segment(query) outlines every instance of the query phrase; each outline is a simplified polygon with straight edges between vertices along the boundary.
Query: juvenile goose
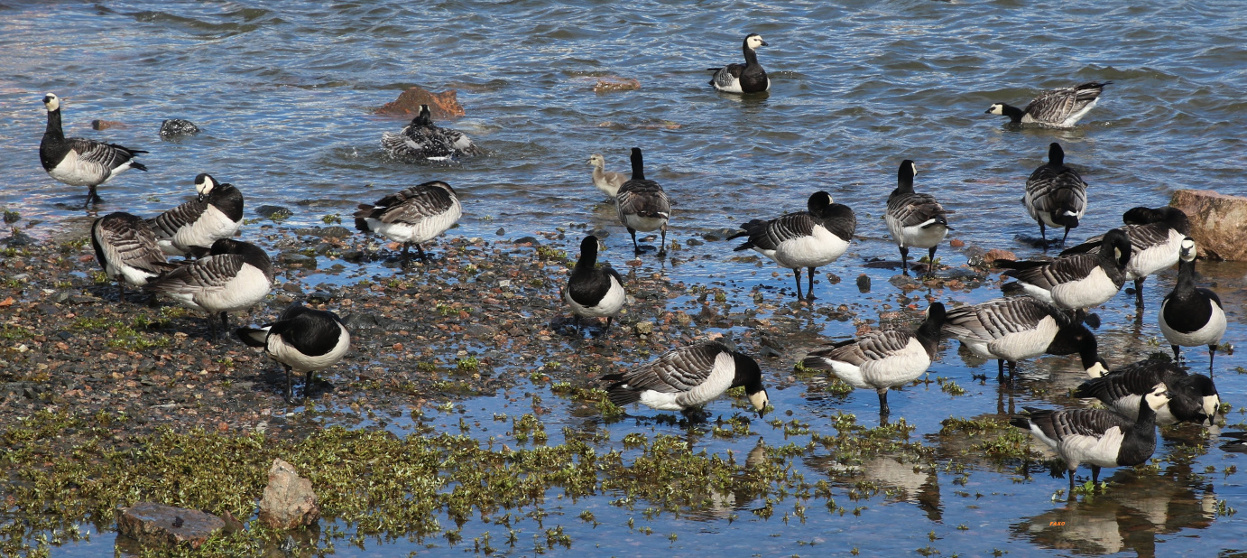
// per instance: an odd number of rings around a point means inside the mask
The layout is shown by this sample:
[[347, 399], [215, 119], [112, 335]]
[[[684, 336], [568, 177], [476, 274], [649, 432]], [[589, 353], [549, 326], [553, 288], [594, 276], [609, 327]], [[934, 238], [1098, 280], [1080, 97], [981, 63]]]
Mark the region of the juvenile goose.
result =
[[813, 298], [814, 273], [817, 267], [829, 264], [845, 253], [856, 229], [856, 220], [853, 211], [845, 205], [834, 203], [830, 193], [821, 191], [813, 194], [807, 199], [807, 211], [786, 214], [776, 219], [768, 220], [755, 219], [741, 225], [742, 231], [731, 235], [729, 239], [748, 237], [747, 241], [736, 247], [734, 251], [753, 249], [784, 267], [793, 269], [796, 283], [798, 299], [802, 298], [800, 275], [803, 267], [808, 269], [808, 298]]
[[603, 336], [609, 328], [615, 315], [621, 310], [626, 298], [626, 294], [622, 286], [622, 279], [618, 273], [608, 265], [597, 267], [599, 240], [591, 235], [583, 239], [580, 246], [581, 254], [562, 293], [564, 300], [573, 310], [578, 334], [580, 330], [580, 317], [607, 317], [606, 325], [602, 331]]
[[269, 257], [263, 250], [253, 244], [229, 239], [218, 239], [212, 246], [208, 256], [180, 266], [170, 272], [149, 281], [144, 288], [149, 292], [165, 295], [188, 308], [203, 310], [209, 314], [208, 322], [210, 334], [213, 339], [217, 338], [215, 319], [219, 313], [224, 330], [229, 331], [228, 312], [245, 309], [261, 301], [271, 290], [274, 274]]
[[1023, 109], [1003, 103], [994, 103], [985, 113], [1008, 116], [1013, 124], [1038, 124], [1056, 127], [1071, 127], [1095, 106], [1104, 87], [1113, 82], [1091, 82], [1072, 87], [1054, 89], [1043, 91]]
[[621, 185], [616, 194], [616, 209], [620, 220], [626, 227], [632, 238], [635, 253], [640, 254], [641, 250], [636, 239], [636, 231], [648, 232], [661, 229], [661, 242], [658, 256], [665, 255], [665, 236], [671, 211], [669, 199], [663, 189], [657, 182], [645, 179], [641, 149], [633, 147], [631, 152], [632, 178]]
[[1025, 407], [1029, 415], [1012, 419], [1011, 425], [1030, 431], [1041, 441], [1052, 448], [1066, 462], [1070, 485], [1068, 496], [1073, 499], [1074, 473], [1080, 464], [1085, 462], [1091, 465], [1093, 485], [1097, 483], [1101, 467], [1131, 466], [1143, 463], [1154, 453], [1156, 442], [1156, 411], [1168, 402], [1169, 396], [1163, 383], [1157, 383], [1139, 402], [1137, 419], [1132, 420], [1114, 412], [1096, 409], [1077, 409], [1056, 411]]
[[395, 157], [423, 159], [434, 161], [446, 161], [465, 156], [474, 156], [480, 154], [480, 149], [463, 133], [453, 129], [439, 127], [432, 123], [429, 105], [421, 105], [419, 114], [398, 133], [384, 133], [382, 139], [383, 148]]
[[763, 385], [760, 368], [754, 359], [745, 354], [733, 351], [719, 341], [708, 341], [670, 350], [655, 360], [625, 373], [602, 376], [602, 381], [610, 382], [607, 391], [612, 403], [621, 406], [639, 402], [657, 410], [678, 411], [690, 416], [703, 405], [733, 387], [744, 386], [750, 402], [761, 419], [769, 402], [767, 393]]
[[710, 84], [717, 90], [725, 92], [742, 94], [747, 93], [755, 93], [769, 90], [770, 82], [764, 70], [757, 60], [756, 49], [761, 46], [770, 46], [757, 33], [751, 33], [745, 37], [742, 46], [745, 61], [744, 65], [733, 63], [721, 68], [712, 68], [708, 70], [714, 73]]
[[220, 184], [210, 175], [202, 173], [195, 178], [196, 199], [184, 203], [149, 220], [149, 224], [156, 234], [160, 248], [167, 254], [200, 256], [206, 253], [217, 239], [233, 237], [241, 226], [243, 218], [244, 200], [240, 191], [230, 183]]
[[1209, 373], [1213, 376], [1213, 361], [1216, 349], [1226, 329], [1226, 318], [1218, 295], [1211, 290], [1195, 287], [1194, 279], [1196, 250], [1195, 242], [1188, 237], [1181, 242], [1178, 280], [1173, 290], [1164, 299], [1158, 316], [1160, 329], [1165, 337], [1171, 344], [1175, 360], [1179, 358], [1181, 346], [1207, 346], [1210, 354]]
[[882, 416], [891, 413], [887, 401], [888, 388], [904, 385], [916, 379], [926, 372], [934, 358], [942, 327], [946, 317], [944, 304], [936, 302], [929, 306], [925, 321], [912, 333], [893, 330], [875, 331], [853, 340], [838, 343], [831, 347], [811, 352], [802, 361], [805, 367], [831, 371], [842, 380], [857, 389], [873, 389], [877, 392]]
[[462, 208], [455, 192], [447, 183], [440, 181], [430, 181], [401, 191], [378, 200], [374, 205], [360, 204], [354, 215], [357, 229], [364, 232], [372, 232], [404, 245], [402, 260], [404, 266], [409, 262], [409, 246], [415, 244], [421, 261], [426, 261], [426, 255], [421, 246], [451, 228], [462, 216]]
[[49, 93], [43, 99], [48, 116], [46, 128], [40, 146], [40, 160], [45, 171], [56, 180], [72, 186], [88, 186], [89, 190], [85, 206], [101, 200], [97, 193], [97, 187], [130, 168], [147, 171], [147, 167], [133, 159], [136, 155], [148, 152], [128, 148], [118, 145], [78, 137], [66, 138], [63, 133], [60, 100], [55, 94]]
[[932, 195], [914, 193], [913, 180], [916, 174], [916, 164], [911, 160], [903, 160], [898, 171], [898, 185], [888, 198], [885, 220], [889, 230], [901, 253], [903, 272], [908, 275], [907, 262], [909, 247], [929, 248], [928, 274], [934, 274], [935, 251], [950, 229], [945, 216], [948, 213]]
[[958, 339], [973, 353], [983, 358], [998, 360], [998, 378], [1003, 379], [1005, 363], [1008, 363], [1010, 377], [1014, 374], [1017, 361], [1036, 357], [1055, 350], [1062, 354], [1066, 351], [1078, 352], [1089, 375], [1097, 376], [1107, 371], [1105, 363], [1099, 356], [1095, 337], [1065, 311], [1030, 296], [1017, 296], [990, 300], [980, 304], [963, 306], [948, 311], [941, 332], [946, 337]]
[[142, 288], [151, 279], [176, 267], [167, 262], [164, 253], [159, 249], [155, 235], [143, 219], [125, 212], [115, 212], [93, 221], [91, 238], [97, 260], [109, 278], [116, 280], [119, 288], [119, 300], [125, 301], [125, 284]]
[[1015, 278], [1023, 291], [1041, 300], [1054, 303], [1063, 308], [1081, 310], [1093, 307], [1108, 301], [1120, 290], [1125, 280], [1125, 268], [1131, 257], [1131, 244], [1125, 233], [1119, 229], [1113, 229], [1104, 235], [1100, 248], [1096, 254], [1079, 253], [1061, 257], [1051, 261], [1018, 261], [996, 260], [994, 265], [1010, 269], [1003, 274]]
[[594, 167], [592, 174], [592, 178], [595, 186], [609, 197], [609, 201], [614, 201], [620, 187], [627, 181], [627, 177], [622, 173], [604, 170], [604, 157], [600, 154], [592, 154], [588, 162]]
[[1064, 227], [1065, 231], [1061, 241], [1063, 246], [1070, 230], [1078, 226], [1080, 220], [1085, 213], [1087, 204], [1086, 192], [1087, 186], [1077, 171], [1064, 165], [1064, 151], [1058, 143], [1052, 142], [1049, 151], [1049, 162], [1039, 167], [1031, 174], [1026, 183], [1025, 192], [1022, 201], [1030, 217], [1038, 222], [1045, 251], [1047, 247], [1045, 224], [1054, 227]]
[[1165, 385], [1170, 397], [1169, 402], [1156, 410], [1156, 423], [1163, 426], [1180, 422], [1201, 423], [1214, 420], [1220, 406], [1219, 395], [1213, 382], [1209, 377], [1199, 374], [1189, 374], [1178, 364], [1149, 360], [1143, 360], [1115, 370], [1106, 375], [1086, 381], [1075, 390], [1074, 396], [1080, 398], [1094, 398], [1099, 400], [1107, 407], [1131, 420], [1136, 420], [1139, 407], [1139, 401], [1161, 382]]
[[[1155, 209], [1140, 207], [1129, 209], [1122, 218], [1126, 224], [1121, 228], [1129, 238], [1132, 250], [1131, 256], [1125, 271], [1126, 279], [1134, 281], [1137, 308], [1144, 308], [1142, 286], [1146, 277], [1161, 270], [1170, 268], [1178, 262], [1181, 242], [1190, 232], [1189, 219], [1181, 209], [1167, 206]], [[1062, 256], [1077, 253], [1096, 253], [1103, 239], [1102, 235], [1087, 240], [1082, 244], [1063, 251]]]
[[332, 312], [309, 309], [296, 302], [286, 309], [275, 322], [256, 328], [243, 327], [236, 330], [237, 336], [248, 346], [261, 347], [284, 367], [286, 375], [285, 400], [293, 404], [291, 372], [305, 372], [304, 400], [311, 386], [313, 372], [327, 368], [340, 361], [350, 348], [350, 334], [340, 318]]

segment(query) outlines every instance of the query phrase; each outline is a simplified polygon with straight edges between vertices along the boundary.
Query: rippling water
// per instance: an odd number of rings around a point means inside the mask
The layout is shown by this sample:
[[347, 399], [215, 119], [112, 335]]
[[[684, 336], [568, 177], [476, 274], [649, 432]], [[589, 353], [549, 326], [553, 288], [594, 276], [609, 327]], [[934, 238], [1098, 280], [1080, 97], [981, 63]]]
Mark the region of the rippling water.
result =
[[[36, 153], [45, 121], [43, 92], [63, 97], [66, 132], [151, 151], [141, 159], [152, 171], [131, 171], [101, 188], [103, 210], [153, 215], [191, 195], [193, 176], [206, 171], [243, 189], [250, 209], [269, 203], [295, 209], [291, 224], [310, 224], [401, 187], [439, 177], [455, 186], [464, 198], [465, 219], [451, 234], [487, 236], [504, 227], [509, 237], [585, 222], [612, 231], [604, 257], [619, 262], [629, 256], [627, 238], [589, 179], [588, 154], [604, 152], [610, 170], [626, 171], [628, 147], [646, 149], [647, 175], [663, 184], [677, 204], [671, 236], [682, 244], [711, 230], [802, 208], [809, 193], [822, 188], [858, 212], [860, 242], [828, 272], [855, 278], [866, 259], [897, 257], [880, 218], [900, 159], [918, 162], [917, 190], [934, 194], [956, 213], [954, 236], [971, 244], [1034, 253], [1020, 238], [1037, 234], [1019, 203], [1024, 178], [1045, 159], [1048, 142], [1059, 141], [1090, 185], [1088, 215], [1073, 240], [1117, 226], [1125, 208], [1164, 205], [1176, 188], [1209, 188], [1242, 195], [1247, 121], [1247, 3], [1070, 3], [893, 1], [824, 3], [658, 2], [534, 2], [286, 2], [281, 9], [248, 8], [231, 2], [0, 5], [0, 164], [6, 169], [0, 205], [20, 211], [37, 237], [86, 224], [82, 189], [58, 184], [41, 171]], [[811, 551], [797, 542], [820, 539], [831, 548], [905, 552], [928, 545], [927, 532], [938, 532], [944, 552], [1030, 554], [1040, 552], [1208, 552], [1211, 547], [1242, 550], [1241, 533], [1203, 511], [1181, 525], [1131, 523], [1153, 536], [1107, 534], [1120, 518], [1151, 514], [1121, 510], [1146, 499], [1126, 496], [1072, 509], [1049, 501], [1050, 483], [1011, 484], [1007, 476], [984, 472], [974, 478], [983, 500], [944, 502], [944, 519], [933, 519], [915, 503], [874, 505], [859, 518], [821, 517], [805, 525], [766, 522], [711, 523], [716, 536], [697, 536], [700, 526], [669, 519], [658, 531], [687, 530], [672, 551], [750, 554], [735, 536], [753, 537], [765, 555]], [[456, 90], [468, 116], [446, 124], [466, 131], [491, 153], [454, 168], [426, 168], [391, 161], [379, 150], [379, 136], [405, 124], [371, 112], [411, 85]], [[994, 101], [1023, 105], [1041, 89], [1112, 79], [1099, 106], [1074, 130], [1015, 130], [983, 111]], [[746, 32], [761, 33], [771, 45], [758, 54], [774, 82], [769, 96], [747, 100], [711, 91], [705, 69], [740, 59], [739, 43]], [[713, 242], [683, 252], [697, 262], [671, 269], [672, 278], [690, 283], [728, 279], [787, 288], [791, 278], [726, 260], [727, 245]], [[990, 396], [940, 399], [946, 407], [922, 409], [913, 392], [892, 404], [929, 434], [943, 417], [995, 411]], [[1132, 309], [1123, 294], [1105, 310], [1107, 346], [1145, 351], [1144, 340], [1158, 336], [1151, 309], [1139, 331], [1124, 325]], [[1210, 496], [1247, 510], [1241, 475], [1210, 474], [1171, 489], [1196, 507]], [[862, 297], [848, 280], [838, 286], [818, 285], [826, 301], [897, 302], [888, 270], [872, 270], [876, 293]], [[1227, 341], [1240, 341], [1241, 267], [1207, 267], [1229, 302], [1232, 325]], [[822, 428], [830, 411], [806, 400], [793, 387], [777, 397], [779, 405]], [[157, 131], [161, 120], [176, 117], [193, 120], [204, 133], [179, 143], [160, 141]], [[605, 75], [638, 79], [639, 91], [595, 94], [591, 87]], [[1224, 397], [1240, 409], [1245, 383], [1231, 371], [1218, 377]], [[866, 416], [874, 411], [874, 396], [855, 394], [842, 407]], [[1196, 465], [1221, 467], [1237, 460], [1214, 447]], [[629, 533], [629, 543], [665, 552], [668, 540]], [[951, 350], [940, 371], [961, 378], [969, 375]], [[94, 118], [121, 121], [127, 127], [95, 133], [88, 124]], [[815, 333], [847, 336], [845, 323], [812, 325]], [[1051, 514], [1069, 516], [1079, 530], [1046, 526]], [[577, 533], [578, 539], [609, 545], [612, 535]], [[959, 266], [965, 258], [944, 245], [943, 262]], [[1157, 296], [1173, 282], [1170, 276], [1148, 285]], [[1072, 548], [1066, 538], [1100, 541]], [[1229, 370], [1240, 364], [1230, 355], [1219, 361]]]

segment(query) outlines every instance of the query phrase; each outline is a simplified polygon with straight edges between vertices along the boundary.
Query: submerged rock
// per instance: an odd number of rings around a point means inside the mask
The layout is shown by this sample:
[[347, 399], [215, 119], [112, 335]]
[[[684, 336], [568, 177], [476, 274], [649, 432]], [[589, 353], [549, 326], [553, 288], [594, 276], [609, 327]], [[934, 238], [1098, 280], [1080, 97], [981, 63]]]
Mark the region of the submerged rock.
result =
[[273, 529], [291, 529], [309, 525], [317, 521], [320, 513], [316, 496], [312, 489], [310, 480], [299, 477], [292, 465], [276, 457], [268, 473], [269, 480], [260, 503], [259, 519]]
[[167, 140], [174, 140], [197, 134], [201, 131], [193, 122], [187, 120], [174, 118], [175, 119], [167, 119], [162, 122], [159, 132], [162, 139]]
[[1187, 215], [1190, 221], [1190, 236], [1195, 240], [1199, 256], [1211, 259], [1238, 261], [1247, 261], [1247, 197], [1226, 195], [1210, 190], [1178, 190], [1172, 197], [1170, 206], [1180, 209]]
[[152, 502], [140, 502], [129, 508], [118, 508], [117, 521], [118, 532], [136, 540], [145, 545], [174, 545], [185, 544], [197, 549], [211, 536], [225, 527], [225, 521], [221, 518], [202, 511], [175, 507]]
[[457, 100], [457, 91], [453, 89], [438, 93], [434, 93], [417, 86], [413, 86], [400, 94], [396, 100], [387, 104], [376, 110], [377, 114], [412, 117], [420, 112], [420, 105], [427, 104], [430, 108], [431, 116], [435, 121], [464, 116], [465, 112]]

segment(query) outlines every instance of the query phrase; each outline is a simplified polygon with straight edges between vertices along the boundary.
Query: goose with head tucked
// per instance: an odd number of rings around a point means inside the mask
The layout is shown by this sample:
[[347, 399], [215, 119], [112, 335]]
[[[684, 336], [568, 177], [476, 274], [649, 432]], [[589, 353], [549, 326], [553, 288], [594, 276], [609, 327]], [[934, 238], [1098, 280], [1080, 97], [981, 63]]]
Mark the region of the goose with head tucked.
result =
[[941, 331], [944, 337], [957, 339], [973, 353], [983, 358], [998, 360], [998, 378], [1003, 379], [1006, 362], [1012, 378], [1018, 361], [1048, 354], [1078, 353], [1089, 375], [1097, 376], [1106, 371], [1105, 361], [1099, 357], [1097, 343], [1094, 335], [1070, 316], [1068, 312], [1048, 303], [1029, 296], [1016, 296], [990, 300], [981, 304], [961, 306], [948, 311]]
[[260, 248], [250, 243], [228, 239], [217, 239], [207, 256], [180, 266], [166, 274], [149, 281], [144, 289], [149, 292], [166, 296], [187, 307], [207, 312], [210, 336], [217, 339], [215, 318], [219, 315], [224, 331], [229, 331], [228, 312], [246, 309], [263, 300], [271, 290], [275, 273], [268, 255]]
[[1096, 105], [1104, 87], [1113, 82], [1090, 82], [1075, 86], [1043, 91], [1023, 109], [1003, 103], [993, 103], [985, 113], [1006, 116], [1010, 118], [1012, 124], [1037, 124], [1052, 127], [1072, 127]]
[[1227, 327], [1226, 316], [1218, 295], [1209, 289], [1196, 287], [1194, 278], [1195, 270], [1196, 246], [1194, 240], [1188, 237], [1183, 240], [1180, 249], [1178, 280], [1173, 290], [1164, 298], [1158, 317], [1160, 330], [1171, 345], [1175, 360], [1180, 358], [1181, 346], [1207, 346], [1209, 350], [1209, 374], [1213, 375], [1213, 363], [1216, 349]]
[[398, 133], [384, 133], [382, 139], [382, 147], [394, 157], [433, 161], [450, 161], [462, 157], [480, 155], [480, 150], [469, 137], [457, 130], [439, 127], [432, 122], [429, 105], [421, 105], [420, 110], [416, 117]]
[[741, 225], [741, 231], [731, 235], [729, 239], [747, 237], [747, 241], [736, 247], [734, 251], [753, 249], [784, 267], [793, 269], [798, 299], [802, 298], [800, 275], [802, 268], [808, 268], [809, 289], [806, 294], [810, 299], [814, 298], [813, 287], [816, 268], [833, 262], [846, 252], [855, 230], [857, 222], [853, 211], [847, 206], [835, 203], [829, 193], [822, 191], [811, 194], [807, 201], [807, 210], [787, 214], [772, 220], [755, 219]]
[[768, 91], [770, 86], [770, 81], [763, 67], [758, 63], [756, 49], [762, 46], [770, 46], [757, 33], [751, 33], [744, 38], [742, 48], [746, 64], [730, 64], [721, 68], [710, 68], [713, 75], [710, 84], [718, 91], [741, 94], [756, 93]]
[[1170, 395], [1169, 403], [1157, 409], [1156, 424], [1163, 426], [1179, 422], [1212, 423], [1220, 408], [1219, 394], [1211, 378], [1200, 374], [1190, 374], [1178, 364], [1156, 360], [1143, 360], [1114, 370], [1106, 375], [1085, 381], [1074, 392], [1074, 397], [1098, 399], [1108, 408], [1132, 420], [1136, 420], [1139, 407], [1139, 400], [1150, 392], [1156, 384], [1164, 383]]
[[636, 239], [636, 231], [648, 232], [661, 229], [661, 239], [658, 253], [660, 257], [665, 255], [665, 237], [671, 212], [670, 200], [660, 184], [645, 178], [642, 150], [634, 147], [631, 151], [632, 178], [621, 185], [616, 195], [616, 209], [619, 218], [630, 234], [634, 245], [634, 252], [639, 255], [641, 251]]
[[136, 155], [148, 152], [95, 140], [73, 137], [65, 138], [62, 127], [61, 100], [56, 94], [47, 93], [43, 99], [47, 114], [47, 124], [40, 146], [40, 161], [46, 172], [57, 181], [74, 186], [86, 186], [90, 189], [84, 207], [101, 199], [97, 193], [97, 187], [130, 168], [147, 171], [146, 167], [135, 159]]
[[1121, 289], [1125, 281], [1125, 269], [1131, 256], [1131, 244], [1125, 233], [1119, 229], [1113, 229], [1104, 235], [1100, 248], [1096, 254], [1079, 253], [1061, 257], [1051, 261], [1019, 261], [995, 260], [994, 266], [1010, 269], [1003, 275], [1015, 278], [1022, 291], [1041, 300], [1072, 310], [1084, 310], [1107, 302]]
[[[1134, 281], [1137, 308], [1144, 308], [1142, 288], [1145, 278], [1161, 270], [1170, 268], [1178, 263], [1181, 244], [1190, 232], [1189, 219], [1181, 209], [1166, 206], [1154, 209], [1143, 207], [1132, 208], [1122, 216], [1126, 226], [1120, 227], [1130, 240], [1132, 254], [1125, 270], [1126, 279]], [[1088, 239], [1081, 244], [1063, 251], [1062, 256], [1077, 253], [1094, 253], [1098, 251], [1103, 239], [1102, 235]]]
[[266, 353], [283, 365], [286, 377], [285, 400], [293, 404], [291, 372], [302, 372], [306, 373], [303, 396], [305, 400], [311, 388], [313, 372], [325, 369], [340, 361], [350, 348], [350, 334], [340, 318], [333, 312], [309, 309], [296, 302], [286, 309], [275, 322], [256, 328], [244, 327], [236, 330], [236, 335], [248, 346], [264, 348]]
[[607, 318], [606, 324], [602, 331], [602, 336], [609, 328], [615, 315], [620, 312], [626, 299], [626, 294], [622, 285], [624, 279], [609, 265], [597, 266], [599, 239], [591, 235], [583, 239], [580, 246], [581, 252], [570, 276], [568, 283], [562, 292], [564, 301], [572, 308], [578, 334], [580, 330], [580, 318], [585, 317], [596, 318], [603, 317]]
[[1063, 246], [1071, 228], [1077, 227], [1087, 208], [1087, 185], [1078, 172], [1064, 164], [1065, 154], [1059, 143], [1052, 142], [1049, 149], [1049, 162], [1039, 167], [1031, 174], [1026, 183], [1024, 196], [1022, 202], [1031, 218], [1039, 223], [1044, 250], [1048, 245], [1045, 226], [1064, 227], [1064, 234], [1060, 242]]
[[372, 232], [396, 242], [403, 243], [402, 265], [409, 263], [409, 247], [414, 243], [421, 261], [426, 261], [426, 255], [421, 245], [433, 239], [455, 225], [462, 215], [462, 207], [456, 193], [447, 183], [440, 181], [430, 181], [403, 190], [380, 199], [374, 205], [360, 204], [354, 215], [357, 229], [363, 232]]
[[623, 406], [638, 402], [658, 410], [679, 411], [690, 417], [695, 417], [701, 407], [733, 387], [744, 386], [747, 398], [759, 417], [763, 416], [769, 403], [768, 395], [763, 385], [761, 371], [756, 361], [748, 355], [733, 351], [719, 341], [708, 341], [670, 350], [654, 361], [623, 373], [603, 376], [601, 380], [609, 383], [606, 390], [613, 404]]
[[200, 173], [195, 180], [197, 198], [184, 203], [148, 221], [156, 234], [160, 248], [167, 254], [198, 257], [208, 252], [217, 239], [234, 237], [242, 225], [244, 208], [244, 198], [240, 191], [230, 183], [220, 184], [208, 173]]
[[123, 212], [116, 212], [94, 220], [91, 229], [91, 238], [97, 260], [108, 277], [117, 281], [120, 301], [125, 301], [125, 284], [142, 288], [150, 280], [176, 267], [166, 261], [165, 255], [158, 246], [156, 235], [142, 218]]
[[950, 213], [932, 195], [916, 193], [913, 187], [913, 180], [916, 174], [916, 164], [911, 160], [904, 160], [898, 170], [898, 185], [889, 196], [885, 215], [885, 221], [892, 236], [899, 248], [902, 259], [903, 274], [908, 275], [908, 253], [910, 247], [929, 248], [928, 263], [928, 275], [934, 275], [935, 257], [936, 249], [950, 229], [945, 216]]

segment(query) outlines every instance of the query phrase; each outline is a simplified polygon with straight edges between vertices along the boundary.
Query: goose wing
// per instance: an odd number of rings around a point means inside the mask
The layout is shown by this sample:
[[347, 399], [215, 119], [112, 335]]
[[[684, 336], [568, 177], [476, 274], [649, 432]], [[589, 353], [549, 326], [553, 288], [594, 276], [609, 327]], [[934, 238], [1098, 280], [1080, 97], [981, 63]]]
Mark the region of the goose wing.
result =
[[1011, 268], [1002, 275], [1013, 277], [1021, 281], [1047, 290], [1064, 283], [1080, 280], [1088, 276], [1099, 264], [1099, 257], [1087, 254], [1077, 254], [1069, 256], [1062, 257], [1050, 262], [1012, 262], [997, 260], [995, 266]]
[[1028, 104], [1024, 111], [1037, 120], [1044, 122], [1061, 122], [1070, 116], [1080, 111], [1089, 104], [1097, 100], [1104, 86], [1111, 82], [1100, 83], [1090, 82], [1073, 87], [1054, 89], [1043, 92]]
[[912, 336], [907, 333], [894, 330], [884, 330], [870, 333], [854, 340], [842, 342], [831, 347], [810, 352], [806, 358], [805, 365], [814, 367], [827, 368], [819, 361], [840, 361], [856, 366], [860, 366], [868, 361], [884, 359], [893, 354], [906, 348]]
[[632, 390], [637, 391], [652, 390], [664, 393], [680, 393], [694, 388], [704, 382], [712, 372], [717, 356], [728, 349], [719, 343], [709, 342], [675, 349], [666, 353], [654, 361], [632, 370], [622, 376]]
[[665, 192], [658, 183], [650, 180], [637, 180], [633, 179], [626, 182], [621, 186], [616, 196], [616, 202], [617, 210], [621, 218], [625, 215], [639, 215], [645, 217], [669, 216], [671, 211], [670, 202]]
[[209, 205], [206, 200], [196, 199], [179, 205], [149, 220], [148, 223], [159, 238], [171, 238], [182, 228], [196, 222], [203, 214]]
[[1021, 296], [993, 300], [977, 305], [965, 306], [948, 311], [942, 329], [943, 335], [961, 339], [977, 339], [987, 341], [1001, 338], [1009, 334], [1032, 330], [1044, 317], [1061, 314], [1049, 304], [1027, 296]]
[[919, 193], [897, 193], [890, 196], [887, 205], [887, 214], [898, 221], [902, 227], [920, 226], [930, 222], [945, 222], [946, 211], [938, 201], [932, 195]]
[[[82, 138], [66, 138], [70, 148], [78, 154], [78, 164], [96, 167], [101, 174], [108, 175], [112, 170], [129, 162], [138, 154], [148, 152], [130, 149], [123, 146]], [[143, 166], [132, 162], [131, 167], [147, 170]]]
[[244, 256], [239, 254], [217, 254], [208, 256], [178, 267], [172, 271], [148, 283], [146, 289], [154, 292], [168, 294], [192, 295], [207, 290], [224, 288], [232, 279], [236, 277], [246, 262]]
[[1035, 170], [1027, 180], [1024, 201], [1034, 217], [1034, 212], [1046, 212], [1056, 214], [1063, 210], [1079, 214], [1085, 210], [1087, 185], [1076, 171], [1067, 167], [1056, 168], [1049, 165], [1044, 165]]
[[812, 236], [816, 220], [807, 212], [797, 212], [784, 215], [776, 219], [770, 220], [756, 219], [741, 225], [742, 231], [730, 237], [748, 236], [748, 241], [736, 248], [737, 251], [755, 247], [764, 250], [775, 250], [784, 241]]
[[426, 218], [442, 214], [451, 209], [458, 200], [448, 185], [443, 182], [436, 181], [415, 186], [387, 196], [377, 201], [375, 206], [361, 205], [355, 216], [360, 218], [367, 217], [376, 219], [384, 223], [416, 223]]
[[102, 264], [106, 261], [121, 262], [132, 267], [153, 273], [160, 273], [170, 270], [173, 266], [167, 262], [164, 254], [157, 245], [155, 234], [143, 219], [127, 213], [115, 213], [96, 220], [93, 226], [92, 241], [97, 254], [97, 258]]
[[745, 65], [733, 63], [721, 68], [714, 68], [710, 69], [714, 74], [711, 83], [724, 87], [728, 87], [733, 83], [739, 80]]

